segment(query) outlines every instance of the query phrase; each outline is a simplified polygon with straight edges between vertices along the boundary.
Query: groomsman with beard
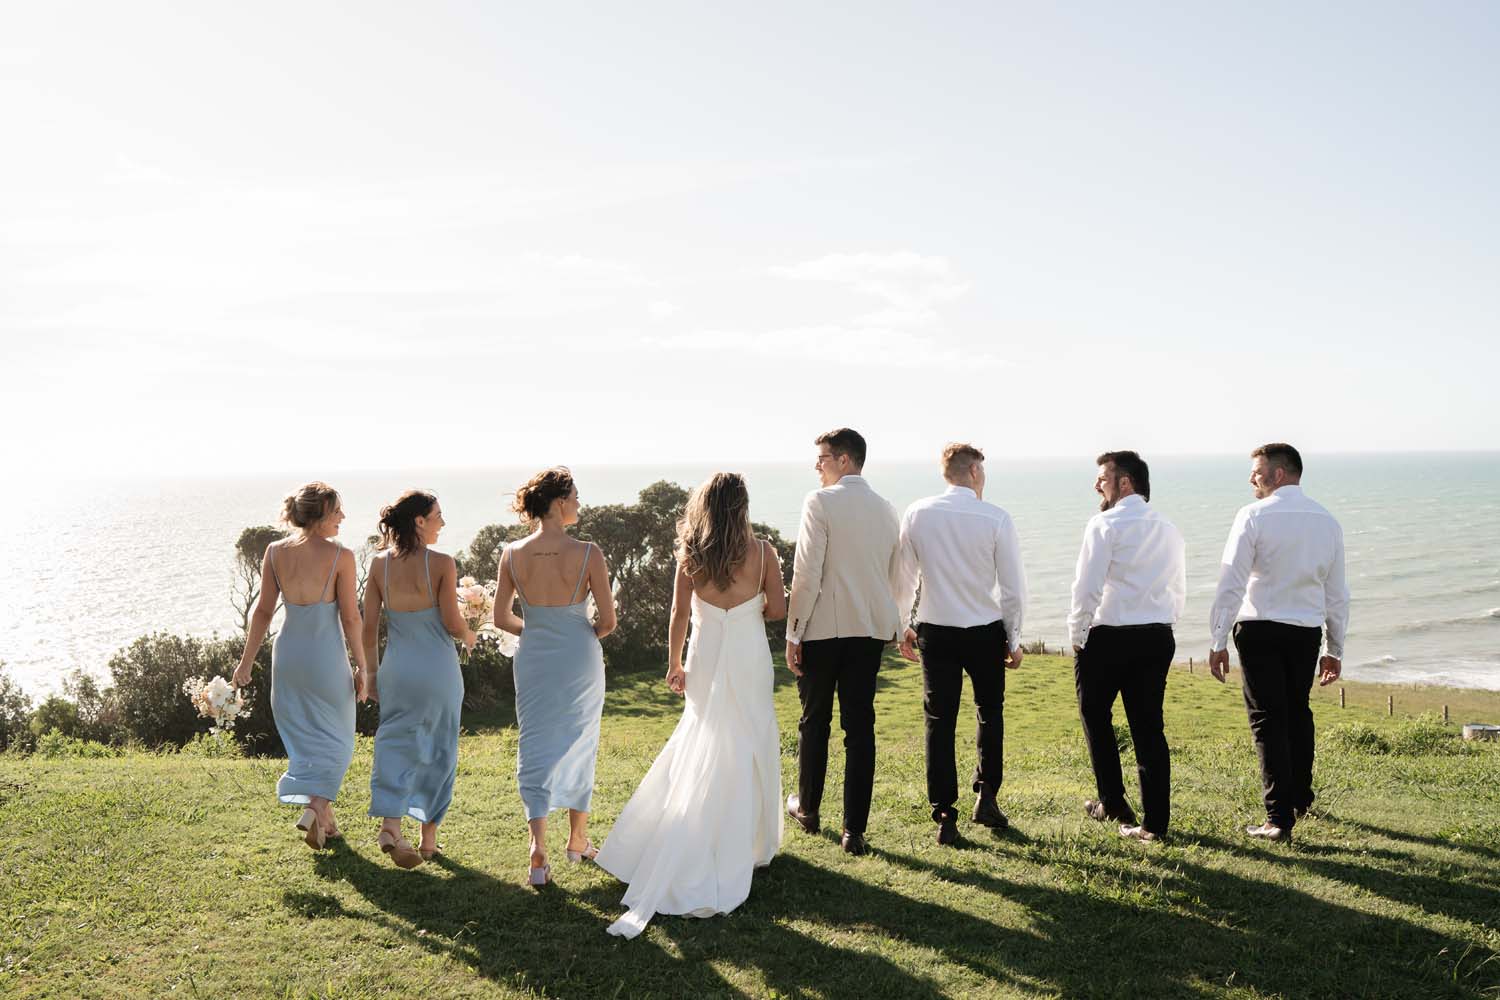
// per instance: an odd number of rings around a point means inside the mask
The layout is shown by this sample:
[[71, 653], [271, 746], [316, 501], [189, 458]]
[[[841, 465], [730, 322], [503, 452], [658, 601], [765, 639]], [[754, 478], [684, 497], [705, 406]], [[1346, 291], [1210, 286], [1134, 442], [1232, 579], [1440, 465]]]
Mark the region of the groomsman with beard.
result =
[[[1232, 631], [1241, 664], [1243, 694], [1261, 768], [1266, 822], [1245, 828], [1249, 837], [1289, 843], [1295, 822], [1307, 812], [1313, 800], [1314, 721], [1308, 699], [1315, 674], [1324, 686], [1340, 677], [1349, 601], [1341, 526], [1326, 509], [1303, 494], [1299, 481], [1304, 467], [1297, 449], [1286, 443], [1272, 443], [1253, 450], [1250, 483], [1258, 501], [1239, 510], [1225, 546], [1216, 596], [1211, 613], [1212, 644], [1208, 663], [1215, 678], [1223, 682], [1228, 669], [1227, 643]], [[1326, 652], [1320, 657], [1326, 625]]]
[[960, 838], [956, 825], [958, 792], [954, 742], [964, 674], [969, 676], [977, 711], [977, 764], [972, 786], [977, 795], [972, 821], [998, 830], [1008, 828], [1008, 820], [995, 801], [1003, 770], [1005, 668], [1019, 668], [1023, 658], [1020, 642], [1025, 586], [1017, 532], [1008, 512], [982, 500], [985, 486], [984, 453], [969, 444], [949, 444], [941, 454], [942, 473], [949, 486], [944, 493], [912, 503], [901, 522], [899, 568], [892, 582], [902, 624], [910, 622], [920, 582], [921, 596], [914, 629], [906, 626], [901, 646], [902, 656], [915, 661], [920, 647], [924, 686], [927, 790], [939, 845], [952, 845]]
[[898, 523], [893, 507], [873, 490], [861, 474], [866, 456], [866, 440], [852, 429], [840, 428], [818, 436], [815, 467], [823, 487], [805, 497], [797, 542], [788, 611], [786, 662], [797, 678], [802, 713], [799, 728], [797, 791], [787, 798], [787, 814], [807, 832], [817, 832], [827, 764], [827, 751], [834, 700], [838, 702], [845, 749], [842, 849], [853, 855], [867, 853], [865, 835], [871, 803], [875, 765], [874, 700], [877, 673], [886, 643], [896, 638], [897, 613], [890, 589], [898, 540]]
[[[1170, 759], [1163, 729], [1163, 704], [1168, 673], [1175, 651], [1173, 627], [1184, 609], [1186, 594], [1185, 543], [1177, 527], [1150, 507], [1149, 465], [1131, 450], [1098, 455], [1095, 491], [1101, 495], [1100, 512], [1088, 521], [1076, 568], [1068, 625], [1075, 658], [1075, 682], [1081, 719], [1095, 777], [1098, 798], [1085, 801], [1085, 813], [1094, 820], [1119, 822], [1121, 835], [1151, 842], [1167, 833], [1170, 805]], [[1123, 702], [1137, 762], [1143, 818], [1139, 824], [1126, 798], [1111, 709], [1118, 695]]]

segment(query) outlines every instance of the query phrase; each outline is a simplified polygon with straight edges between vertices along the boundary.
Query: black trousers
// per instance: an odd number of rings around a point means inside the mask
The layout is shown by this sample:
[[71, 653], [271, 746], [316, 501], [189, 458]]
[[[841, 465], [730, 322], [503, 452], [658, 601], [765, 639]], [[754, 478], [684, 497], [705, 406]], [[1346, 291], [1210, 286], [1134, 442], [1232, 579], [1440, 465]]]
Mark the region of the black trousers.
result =
[[972, 789], [994, 794], [1003, 779], [1005, 660], [1008, 654], [1008, 638], [1003, 622], [997, 621], [984, 625], [966, 628], [919, 623], [917, 630], [923, 668], [927, 791], [934, 821], [954, 814], [958, 795], [955, 752], [955, 735], [964, 673], [969, 675], [977, 711], [977, 742], [978, 760]]
[[1124, 813], [1127, 806], [1118, 746], [1114, 730], [1112, 712], [1117, 695], [1122, 699], [1137, 762], [1144, 829], [1159, 835], [1166, 833], [1170, 817], [1170, 758], [1163, 727], [1163, 702], [1169, 669], [1175, 652], [1175, 637], [1169, 624], [1135, 626], [1096, 626], [1090, 630], [1086, 644], [1075, 662], [1075, 683], [1080, 714], [1100, 800], [1110, 813]]
[[803, 813], [818, 814], [824, 790], [833, 706], [836, 696], [844, 738], [845, 757], [843, 829], [855, 834], [865, 833], [871, 804], [875, 764], [874, 701], [877, 674], [886, 641], [864, 637], [845, 637], [802, 642], [802, 676], [798, 678], [798, 690], [803, 712], [799, 723], [798, 792]]
[[1248, 621], [1235, 624], [1233, 635], [1242, 670], [1243, 695], [1260, 764], [1267, 820], [1284, 829], [1291, 829], [1295, 821], [1294, 810], [1309, 808], [1314, 798], [1311, 785], [1314, 750], [1314, 722], [1309, 700], [1318, 662], [1322, 638], [1321, 629], [1267, 621]]

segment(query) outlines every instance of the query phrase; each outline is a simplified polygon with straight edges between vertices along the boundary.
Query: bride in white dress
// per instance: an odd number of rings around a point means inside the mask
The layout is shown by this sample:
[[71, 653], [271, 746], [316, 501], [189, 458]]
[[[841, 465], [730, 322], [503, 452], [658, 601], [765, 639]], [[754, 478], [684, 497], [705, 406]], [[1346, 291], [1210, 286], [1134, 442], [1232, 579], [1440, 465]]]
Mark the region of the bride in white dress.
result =
[[[773, 701], [773, 669], [764, 621], [785, 618], [787, 608], [781, 569], [774, 547], [751, 533], [747, 488], [741, 475], [719, 472], [692, 492], [677, 530], [677, 566], [669, 638], [668, 687], [686, 697], [682, 719], [611, 830], [595, 862], [629, 885], [622, 902], [629, 910], [607, 930], [633, 939], [656, 913], [705, 917], [730, 912], [748, 897], [753, 869], [769, 864], [782, 840], [780, 743]], [[693, 628], [685, 668], [681, 653], [688, 629], [689, 606]]]

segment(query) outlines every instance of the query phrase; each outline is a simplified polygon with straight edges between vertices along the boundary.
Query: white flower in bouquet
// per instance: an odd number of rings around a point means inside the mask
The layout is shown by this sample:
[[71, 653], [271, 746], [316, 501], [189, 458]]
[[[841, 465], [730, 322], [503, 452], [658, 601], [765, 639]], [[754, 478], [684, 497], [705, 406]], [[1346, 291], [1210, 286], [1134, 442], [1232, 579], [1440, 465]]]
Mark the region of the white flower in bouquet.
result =
[[232, 731], [236, 719], [248, 716], [250, 709], [243, 691], [234, 687], [223, 677], [216, 676], [211, 678], [190, 678], [184, 682], [182, 689], [201, 717], [212, 719], [210, 733], [216, 735], [224, 731]]
[[457, 594], [460, 611], [466, 622], [474, 631], [481, 633], [490, 633], [496, 631], [493, 621], [494, 607], [494, 594], [493, 585], [481, 585], [472, 577], [464, 577], [458, 583]]

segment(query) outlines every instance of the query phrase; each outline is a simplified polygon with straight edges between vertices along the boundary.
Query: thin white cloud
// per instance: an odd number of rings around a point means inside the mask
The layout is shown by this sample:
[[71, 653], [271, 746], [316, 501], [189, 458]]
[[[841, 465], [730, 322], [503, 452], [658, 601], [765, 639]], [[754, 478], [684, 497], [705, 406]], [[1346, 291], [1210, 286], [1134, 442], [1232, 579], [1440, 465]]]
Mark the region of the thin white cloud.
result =
[[670, 318], [680, 312], [680, 306], [670, 301], [664, 300], [656, 300], [648, 303], [648, 313], [653, 320], [662, 321]]
[[835, 283], [877, 297], [901, 310], [921, 310], [959, 298], [970, 288], [969, 284], [957, 277], [946, 257], [922, 255], [908, 250], [891, 253], [871, 253], [833, 254], [787, 266], [777, 266], [770, 269], [773, 275], [796, 280]]
[[778, 359], [785, 362], [814, 361], [887, 368], [906, 368], [962, 365], [968, 369], [990, 369], [1005, 366], [1007, 361], [989, 352], [966, 352], [953, 344], [907, 330], [855, 325], [823, 324], [758, 331], [710, 330], [666, 336], [647, 335], [642, 341], [649, 347], [673, 351], [740, 353]]

